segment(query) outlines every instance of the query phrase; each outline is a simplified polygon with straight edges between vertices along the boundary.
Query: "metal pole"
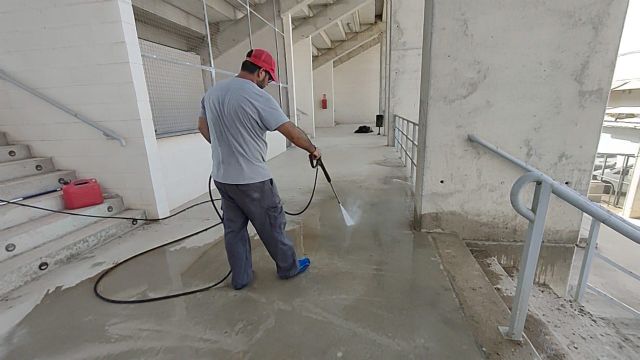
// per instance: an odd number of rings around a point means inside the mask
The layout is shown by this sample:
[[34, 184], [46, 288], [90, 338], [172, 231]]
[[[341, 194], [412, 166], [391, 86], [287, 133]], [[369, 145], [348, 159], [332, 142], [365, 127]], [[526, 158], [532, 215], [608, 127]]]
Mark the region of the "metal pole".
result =
[[386, 26], [386, 36], [385, 40], [386, 44], [385, 79], [386, 86], [385, 87], [385, 122], [386, 120], [385, 132], [388, 137], [387, 144], [389, 146], [394, 146], [395, 142], [394, 138], [395, 132], [395, 119], [391, 104], [391, 52], [392, 30], [392, 0], [385, 0]]
[[250, 48], [253, 49], [252, 35], [251, 20], [251, 11], [248, 0], [246, 0], [245, 3], [245, 4], [247, 11], [248, 26], [249, 30], [249, 34]]
[[578, 281], [574, 297], [574, 300], [581, 303], [588, 282], [588, 278], [593, 258], [595, 254], [595, 250], [599, 231], [601, 223], [593, 218], [592, 220], [583, 258]]
[[516, 293], [512, 305], [512, 309], [510, 323], [508, 327], [498, 327], [505, 338], [521, 341], [528, 309], [529, 298], [533, 284], [538, 259], [543, 238], [544, 226], [552, 189], [551, 185], [545, 181], [536, 183], [533, 202], [533, 206], [531, 210], [535, 215], [533, 219], [529, 224], [522, 253]]
[[273, 0], [273, 8], [274, 34], [276, 53], [276, 60], [277, 68], [276, 70], [278, 78], [279, 101], [281, 108], [282, 106], [282, 82], [280, 72], [280, 58], [278, 42], [278, 32], [276, 28], [277, 14], [276, 4], [275, 0]]
[[207, 40], [208, 44], [209, 55], [210, 63], [212, 70], [210, 71], [212, 79], [212, 82], [215, 86], [216, 82], [215, 69], [213, 55], [209, 24], [206, 0], [202, 0], [204, 12], [204, 16]]
[[285, 48], [285, 59], [287, 68], [287, 84], [289, 107], [289, 116], [291, 121], [298, 126], [297, 111], [297, 106], [295, 86], [294, 57], [292, 31], [292, 20], [290, 12], [282, 16], [283, 19]]
[[411, 129], [412, 127], [411, 136], [411, 157], [412, 161], [411, 170], [411, 183], [415, 185], [415, 179], [416, 169], [414, 165], [413, 166], [413, 162], [415, 162], [416, 156], [416, 148], [415, 144], [416, 140], [416, 125], [412, 123], [411, 124]]
[[[629, 160], [629, 156], [625, 155], [624, 157], [623, 164], [619, 178], [618, 191], [616, 192], [616, 196], [614, 202], [614, 206], [619, 206], [620, 199], [624, 184], [624, 179], [625, 181], [626, 176], [625, 172], [627, 168]], [[628, 193], [628, 188], [627, 191]]]

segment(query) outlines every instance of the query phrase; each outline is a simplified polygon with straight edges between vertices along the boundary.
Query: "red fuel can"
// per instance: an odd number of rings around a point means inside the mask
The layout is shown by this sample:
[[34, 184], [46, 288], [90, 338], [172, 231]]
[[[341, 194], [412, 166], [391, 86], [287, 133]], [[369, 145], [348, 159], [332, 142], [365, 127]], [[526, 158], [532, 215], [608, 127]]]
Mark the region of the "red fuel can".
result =
[[104, 202], [102, 191], [100, 186], [96, 179], [77, 179], [63, 186], [62, 190], [65, 209], [71, 210], [100, 204]]

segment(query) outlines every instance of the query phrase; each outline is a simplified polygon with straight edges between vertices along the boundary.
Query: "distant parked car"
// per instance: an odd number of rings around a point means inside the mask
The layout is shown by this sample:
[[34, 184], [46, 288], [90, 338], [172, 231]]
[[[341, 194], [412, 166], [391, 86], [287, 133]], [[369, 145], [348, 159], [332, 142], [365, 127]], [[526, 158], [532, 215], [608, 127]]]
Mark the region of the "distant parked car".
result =
[[[597, 157], [594, 164], [593, 171], [603, 170], [602, 169], [605, 164], [604, 161], [604, 157]], [[611, 169], [615, 168], [617, 164], [615, 158], [607, 158], [605, 169]]]
[[[622, 166], [613, 168], [606, 167], [603, 174], [601, 166], [599, 170], [595, 170], [592, 174], [592, 180], [597, 180], [602, 182], [611, 186], [612, 189], [610, 193], [615, 194], [617, 190], [617, 187], [620, 182], [621, 175], [628, 176], [631, 172], [633, 170], [634, 164], [631, 164], [626, 166], [623, 174]], [[624, 195], [624, 193], [621, 194]]]

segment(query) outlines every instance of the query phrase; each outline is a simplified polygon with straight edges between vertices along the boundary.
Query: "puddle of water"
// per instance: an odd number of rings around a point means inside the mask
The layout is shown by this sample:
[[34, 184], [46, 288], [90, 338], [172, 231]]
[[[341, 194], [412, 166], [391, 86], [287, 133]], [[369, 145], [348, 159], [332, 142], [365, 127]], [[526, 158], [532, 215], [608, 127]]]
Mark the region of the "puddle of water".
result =
[[[110, 298], [123, 299], [142, 299], [186, 291], [206, 286], [222, 278], [229, 269], [223, 242], [221, 239], [211, 244], [192, 247], [185, 247], [181, 244], [171, 247], [160, 248], [147, 254], [122, 265], [105, 277], [101, 283], [100, 290], [102, 294]], [[304, 253], [304, 246], [302, 226], [298, 225], [287, 230], [287, 236], [292, 240], [298, 252]], [[251, 240], [253, 249], [261, 245], [258, 236], [253, 236]]]

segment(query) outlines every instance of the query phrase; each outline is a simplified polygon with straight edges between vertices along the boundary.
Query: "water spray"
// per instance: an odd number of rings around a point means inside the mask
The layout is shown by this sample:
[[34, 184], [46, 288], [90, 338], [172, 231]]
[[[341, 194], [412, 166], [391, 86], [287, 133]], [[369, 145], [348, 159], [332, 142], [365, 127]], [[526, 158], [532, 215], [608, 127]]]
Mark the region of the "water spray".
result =
[[313, 158], [310, 154], [310, 157], [309, 157], [312, 168], [316, 168], [318, 165], [322, 169], [323, 173], [333, 192], [336, 199], [341, 210], [342, 215], [347, 226], [353, 226], [355, 223], [344, 207], [332, 183], [331, 177], [325, 167], [323, 162], [321, 158], [317, 159], [315, 163]]

